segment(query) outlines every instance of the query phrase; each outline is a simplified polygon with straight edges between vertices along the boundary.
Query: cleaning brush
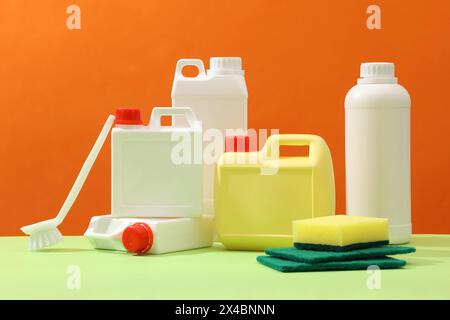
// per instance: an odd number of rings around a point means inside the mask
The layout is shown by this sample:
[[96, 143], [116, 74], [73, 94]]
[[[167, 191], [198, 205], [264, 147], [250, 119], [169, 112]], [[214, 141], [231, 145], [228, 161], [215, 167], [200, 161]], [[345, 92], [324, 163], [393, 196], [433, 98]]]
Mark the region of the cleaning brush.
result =
[[102, 146], [110, 130], [114, 123], [115, 119], [114, 115], [109, 115], [96, 141], [84, 163], [69, 193], [58, 214], [55, 218], [22, 227], [21, 229], [25, 234], [30, 235], [29, 246], [30, 251], [40, 250], [41, 249], [55, 244], [63, 240], [63, 237], [57, 227], [62, 223], [77, 197]]

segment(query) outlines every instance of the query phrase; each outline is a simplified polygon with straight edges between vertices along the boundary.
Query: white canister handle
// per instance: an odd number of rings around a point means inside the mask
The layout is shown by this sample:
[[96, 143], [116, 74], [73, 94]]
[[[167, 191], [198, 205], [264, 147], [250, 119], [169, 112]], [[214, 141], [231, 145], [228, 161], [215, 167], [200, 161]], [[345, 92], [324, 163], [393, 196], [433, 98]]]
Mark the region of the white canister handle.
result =
[[193, 66], [197, 68], [199, 73], [198, 74], [195, 78], [198, 77], [202, 77], [206, 76], [206, 74], [203, 62], [201, 59], [179, 59], [176, 66], [175, 77], [178, 78], [187, 78], [183, 75], [182, 71], [184, 67], [189, 66]]
[[187, 107], [154, 107], [150, 119], [150, 128], [161, 128], [161, 116], [169, 116], [180, 115], [186, 118], [190, 128], [196, 128], [200, 125], [196, 117], [191, 108]]

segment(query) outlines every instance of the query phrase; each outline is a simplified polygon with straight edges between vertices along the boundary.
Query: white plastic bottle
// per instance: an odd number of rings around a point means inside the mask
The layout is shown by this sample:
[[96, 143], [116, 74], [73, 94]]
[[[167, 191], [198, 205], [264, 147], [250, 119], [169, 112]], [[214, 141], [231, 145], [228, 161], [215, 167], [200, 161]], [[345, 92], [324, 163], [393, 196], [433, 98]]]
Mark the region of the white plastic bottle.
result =
[[[218, 129], [222, 135], [221, 140], [224, 141], [227, 129], [235, 130], [234, 134], [241, 135], [246, 133], [247, 127], [247, 99], [248, 95], [240, 57], [217, 57], [210, 59], [210, 68], [206, 73], [202, 60], [198, 59], [180, 59], [177, 63], [171, 95], [173, 107], [190, 107], [202, 123], [204, 135], [204, 184], [204, 196], [203, 209], [205, 214], [214, 214], [213, 202], [214, 172], [214, 162], [208, 161], [205, 156], [209, 155], [207, 150], [211, 137], [215, 133], [209, 129]], [[194, 77], [184, 77], [182, 71], [185, 66], [195, 66], [198, 70], [198, 75]], [[220, 158], [221, 152], [214, 155], [213, 160]], [[179, 125], [179, 117], [173, 120]]]
[[347, 214], [353, 215], [388, 218], [390, 226], [390, 243], [395, 244], [406, 243], [410, 241], [412, 231], [411, 222], [410, 177], [410, 97], [406, 89], [398, 84], [395, 76], [393, 63], [362, 63], [358, 83], [349, 91], [345, 99], [346, 187], [346, 194]]

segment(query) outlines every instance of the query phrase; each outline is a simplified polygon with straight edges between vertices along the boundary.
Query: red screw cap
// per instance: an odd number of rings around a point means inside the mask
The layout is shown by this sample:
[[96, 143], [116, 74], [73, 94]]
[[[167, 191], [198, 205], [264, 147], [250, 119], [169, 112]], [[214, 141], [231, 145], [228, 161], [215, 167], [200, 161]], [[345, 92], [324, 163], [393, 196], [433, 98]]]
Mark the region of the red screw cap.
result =
[[241, 136], [235, 135], [237, 136], [227, 136], [225, 139], [225, 152], [245, 152], [256, 151], [256, 149], [252, 144], [252, 148], [250, 148], [250, 136], [248, 135], [239, 135]]
[[142, 123], [140, 115], [140, 109], [136, 108], [130, 108], [122, 107], [124, 108], [120, 108], [116, 109], [116, 115], [115, 124], [124, 125], [142, 125]]
[[132, 225], [128, 226], [122, 233], [122, 242], [127, 251], [139, 254], [143, 254], [150, 250], [152, 246], [153, 242], [153, 234], [152, 230], [148, 224], [141, 222], [137, 222]]

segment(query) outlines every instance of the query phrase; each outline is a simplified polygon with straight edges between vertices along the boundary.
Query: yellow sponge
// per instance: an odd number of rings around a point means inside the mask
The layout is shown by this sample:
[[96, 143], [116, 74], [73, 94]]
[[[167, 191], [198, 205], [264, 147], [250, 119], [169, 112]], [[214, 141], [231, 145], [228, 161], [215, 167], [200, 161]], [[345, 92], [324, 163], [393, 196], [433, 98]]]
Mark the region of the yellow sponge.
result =
[[346, 251], [350, 250], [384, 245], [389, 243], [388, 224], [388, 219], [378, 218], [341, 215], [330, 216], [293, 221], [293, 232], [294, 246], [300, 249], [337, 251]]

